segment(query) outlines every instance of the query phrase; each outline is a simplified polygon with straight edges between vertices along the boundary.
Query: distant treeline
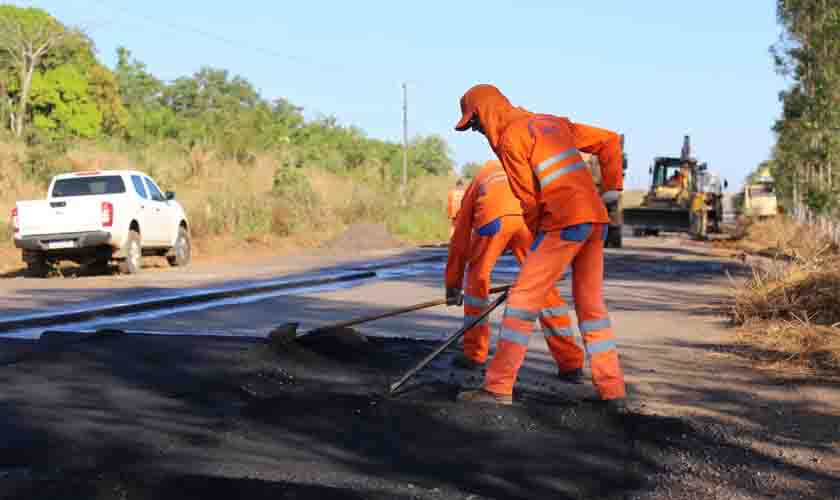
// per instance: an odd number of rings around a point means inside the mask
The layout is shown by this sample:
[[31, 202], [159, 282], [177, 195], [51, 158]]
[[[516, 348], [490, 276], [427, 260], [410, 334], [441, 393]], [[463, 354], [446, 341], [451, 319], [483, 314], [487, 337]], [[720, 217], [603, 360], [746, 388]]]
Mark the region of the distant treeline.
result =
[[777, 70], [792, 80], [792, 86], [780, 94], [782, 112], [774, 127], [777, 139], [769, 165], [778, 183], [781, 193], [788, 201], [785, 206], [805, 209], [816, 214], [831, 214], [837, 212], [840, 189], [840, 169], [835, 165], [840, 159], [840, 4], [835, 0], [777, 0], [778, 20], [783, 29], [782, 37], [771, 49]]
[[[369, 138], [358, 128], [340, 125], [331, 117], [305, 122], [301, 108], [283, 99], [269, 100], [261, 96], [249, 81], [222, 69], [203, 67], [191, 75], [164, 82], [157, 78], [125, 48], [118, 48], [118, 62], [112, 70], [97, 61], [92, 40], [79, 30], [66, 26], [43, 10], [2, 5], [0, 12], [0, 130], [30, 145], [48, 145], [59, 149], [77, 140], [118, 141], [139, 147], [164, 140], [190, 149], [212, 150], [215, 156], [247, 163], [258, 153], [280, 151], [287, 166], [302, 167], [313, 166], [340, 173], [364, 168], [380, 170], [386, 176], [398, 177], [402, 167], [402, 148], [400, 144]], [[410, 144], [410, 177], [428, 174], [448, 174], [454, 168], [447, 143], [439, 136], [416, 137]]]

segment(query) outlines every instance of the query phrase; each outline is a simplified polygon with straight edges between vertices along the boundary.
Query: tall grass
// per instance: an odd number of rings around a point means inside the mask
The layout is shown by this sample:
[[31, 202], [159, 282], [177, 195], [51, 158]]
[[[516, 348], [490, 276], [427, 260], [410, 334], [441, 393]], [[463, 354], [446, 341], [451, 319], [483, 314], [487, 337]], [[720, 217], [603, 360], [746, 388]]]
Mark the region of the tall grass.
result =
[[0, 142], [0, 245], [10, 246], [12, 238], [10, 220], [11, 211], [17, 200], [37, 198], [42, 195], [47, 185], [29, 177], [24, 170], [26, 155], [25, 149], [21, 145], [11, 142]]
[[[350, 173], [340, 175], [310, 166], [296, 168], [288, 157], [296, 152], [280, 150], [259, 154], [246, 164], [216, 158], [212, 151], [163, 143], [137, 149], [128, 148], [121, 144], [77, 144], [63, 151], [48, 151], [7, 142], [0, 145], [0, 208], [7, 217], [16, 199], [43, 198], [49, 180], [55, 173], [96, 169], [138, 169], [151, 175], [163, 189], [176, 192], [176, 198], [184, 207], [190, 220], [192, 234], [197, 240], [232, 239], [246, 241], [254, 239], [292, 238], [301, 244], [314, 244], [333, 237], [351, 224], [362, 222], [385, 224], [399, 239], [412, 243], [444, 240], [448, 234], [445, 206], [446, 192], [454, 180], [446, 177], [425, 176], [411, 180], [406, 191], [407, 205], [401, 206], [399, 186], [375, 165], [363, 166]], [[0, 236], [5, 245], [11, 240], [5, 223]]]
[[750, 346], [758, 345], [762, 349], [746, 351], [762, 360], [777, 363], [793, 363], [798, 366], [834, 370], [840, 369], [840, 258], [836, 245], [831, 241], [814, 233], [812, 229], [784, 216], [746, 225], [742, 237], [743, 249], [780, 258], [754, 267], [751, 279], [734, 287], [731, 320], [740, 327], [741, 341]]

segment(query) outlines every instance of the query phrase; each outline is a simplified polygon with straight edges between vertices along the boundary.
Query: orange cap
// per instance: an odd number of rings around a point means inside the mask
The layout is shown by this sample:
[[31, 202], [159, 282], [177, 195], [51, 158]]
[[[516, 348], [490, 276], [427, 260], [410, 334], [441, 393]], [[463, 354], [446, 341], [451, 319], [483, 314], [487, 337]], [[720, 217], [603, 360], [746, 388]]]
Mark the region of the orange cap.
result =
[[488, 84], [479, 84], [470, 88], [462, 97], [460, 101], [462, 116], [455, 127], [455, 131], [464, 131], [468, 128], [468, 124], [476, 111], [477, 107], [484, 101], [494, 98], [501, 98], [507, 101], [507, 99], [495, 86]]

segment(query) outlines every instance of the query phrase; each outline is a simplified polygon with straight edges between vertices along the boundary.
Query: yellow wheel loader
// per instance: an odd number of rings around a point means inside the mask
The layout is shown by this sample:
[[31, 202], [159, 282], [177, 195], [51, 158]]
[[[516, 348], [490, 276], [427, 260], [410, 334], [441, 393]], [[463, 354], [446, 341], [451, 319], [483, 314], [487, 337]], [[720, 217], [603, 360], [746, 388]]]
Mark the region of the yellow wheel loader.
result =
[[650, 170], [651, 177], [651, 185], [640, 206], [623, 210], [623, 224], [632, 227], [634, 236], [657, 235], [661, 232], [686, 232], [697, 238], [705, 238], [709, 232], [720, 232], [723, 218], [723, 190], [728, 184], [725, 180], [722, 186], [718, 175], [710, 171], [705, 163], [699, 163], [696, 158], [691, 157], [689, 136], [685, 136], [681, 157], [656, 157]]

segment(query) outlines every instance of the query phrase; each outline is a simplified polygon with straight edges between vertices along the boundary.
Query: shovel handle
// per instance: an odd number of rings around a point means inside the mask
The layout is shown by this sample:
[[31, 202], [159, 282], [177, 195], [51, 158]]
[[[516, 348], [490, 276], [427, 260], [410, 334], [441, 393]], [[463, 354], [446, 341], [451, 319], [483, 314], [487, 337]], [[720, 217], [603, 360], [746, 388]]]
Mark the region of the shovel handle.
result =
[[[348, 327], [376, 320], [394, 316], [427, 308], [446, 304], [446, 299], [439, 299], [397, 309], [386, 312], [352, 319], [322, 327], [316, 328], [306, 333], [308, 334], [320, 331]], [[505, 285], [490, 289], [489, 293], [493, 294], [501, 292], [505, 292], [509, 289], [511, 285]]]
[[424, 367], [448, 347], [455, 342], [469, 330], [475, 326], [507, 299], [507, 287], [502, 295], [501, 295], [484, 310], [479, 316], [475, 318], [452, 335], [441, 345], [407, 371], [395, 382], [390, 385], [389, 392], [393, 393], [410, 378]]

